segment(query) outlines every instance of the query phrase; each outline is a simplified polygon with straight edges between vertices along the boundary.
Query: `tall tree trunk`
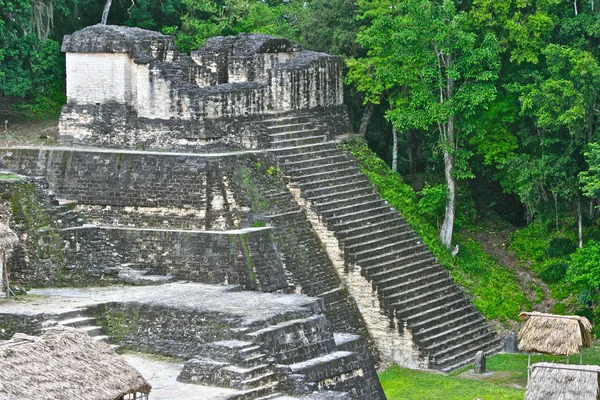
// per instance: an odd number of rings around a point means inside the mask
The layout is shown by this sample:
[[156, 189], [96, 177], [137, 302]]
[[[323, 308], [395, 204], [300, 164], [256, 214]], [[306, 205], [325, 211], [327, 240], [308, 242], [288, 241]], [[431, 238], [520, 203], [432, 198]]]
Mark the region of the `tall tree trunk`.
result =
[[413, 132], [410, 128], [407, 132], [407, 152], [409, 164], [409, 172], [412, 173], [416, 173], [417, 170], [416, 165], [416, 161], [415, 152], [416, 154], [414, 143], [414, 134]]
[[589, 217], [590, 221], [593, 221], [595, 217], [595, 201], [592, 197], [590, 200], [589, 207]]
[[552, 191], [552, 195], [554, 200], [555, 208], [555, 219], [556, 231], [559, 231], [559, 222], [558, 203], [558, 197], [556, 192]]
[[397, 132], [394, 126], [392, 125], [393, 146], [392, 153], [392, 170], [396, 172], [398, 169], [398, 137]]
[[106, 2], [103, 10], [101, 22], [102, 25], [106, 25], [107, 24], [107, 20], [111, 5], [112, 1], [113, 0], [106, 0]]
[[447, 188], [447, 195], [445, 207], [445, 213], [444, 218], [440, 232], [440, 239], [443, 245], [449, 249], [451, 248], [453, 232], [453, 227], [455, 218], [456, 200], [456, 182], [453, 175], [454, 163], [455, 163], [453, 151], [454, 145], [454, 116], [451, 116], [448, 121], [446, 129], [446, 142], [444, 145], [444, 171]]
[[366, 131], [370, 122], [374, 109], [374, 104], [372, 103], [367, 103], [363, 112], [358, 132], [359, 135], [364, 136], [366, 133]]
[[583, 246], [583, 235], [582, 218], [581, 199], [579, 195], [578, 195], [576, 201], [577, 199], [577, 213], [578, 231], [579, 247], [582, 248]]

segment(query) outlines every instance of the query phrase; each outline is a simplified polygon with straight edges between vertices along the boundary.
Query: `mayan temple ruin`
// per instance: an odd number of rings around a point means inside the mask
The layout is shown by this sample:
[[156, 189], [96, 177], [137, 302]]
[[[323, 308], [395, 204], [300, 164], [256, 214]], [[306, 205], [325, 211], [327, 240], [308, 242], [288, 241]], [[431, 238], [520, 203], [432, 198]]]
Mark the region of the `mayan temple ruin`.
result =
[[171, 37], [143, 29], [97, 24], [65, 37], [61, 50], [66, 53], [67, 101], [61, 112], [57, 147], [0, 147], [0, 166], [15, 178], [0, 180], [0, 219], [20, 238], [8, 261], [14, 286], [40, 288], [35, 303], [9, 304], [0, 311], [0, 339], [9, 339], [17, 332], [35, 336], [58, 324], [86, 330], [92, 337], [127, 349], [185, 359], [177, 380], [192, 386], [230, 389], [222, 399], [269, 399], [284, 398], [385, 400], [375, 369], [380, 360], [411, 368], [452, 371], [471, 362], [478, 350], [490, 354], [500, 350], [500, 339], [398, 211], [381, 199], [352, 157], [337, 144], [352, 132], [343, 98], [343, 61], [338, 57], [302, 49], [290, 41], [265, 35], [245, 35], [212, 38], [189, 56], [178, 52]]

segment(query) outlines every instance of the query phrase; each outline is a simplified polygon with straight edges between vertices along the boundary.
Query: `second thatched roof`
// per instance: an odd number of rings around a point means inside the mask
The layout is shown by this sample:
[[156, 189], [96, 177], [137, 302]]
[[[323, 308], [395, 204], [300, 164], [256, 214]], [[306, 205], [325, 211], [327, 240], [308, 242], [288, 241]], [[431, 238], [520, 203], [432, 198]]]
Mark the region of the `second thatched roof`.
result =
[[587, 366], [547, 363], [537, 363], [532, 365], [532, 373], [527, 388], [524, 400], [571, 400], [575, 399], [580, 400], [598, 400], [599, 383], [598, 378], [600, 371], [600, 366]]
[[18, 238], [16, 234], [6, 225], [0, 222], [0, 251], [7, 251], [12, 249], [14, 245], [18, 243]]
[[547, 314], [536, 312], [525, 312], [518, 315], [524, 322], [519, 332], [519, 347], [522, 351], [543, 353], [555, 355], [569, 355], [579, 353], [581, 347], [591, 347], [593, 342], [591, 332], [592, 326], [587, 318], [580, 316], [566, 316]]
[[16, 333], [11, 340], [0, 342], [0, 400], [18, 399], [23, 400], [45, 399], [64, 400], [117, 400], [130, 393], [150, 393], [151, 386], [136, 370], [104, 343], [94, 341], [84, 332], [71, 328], [52, 328], [39, 337]]

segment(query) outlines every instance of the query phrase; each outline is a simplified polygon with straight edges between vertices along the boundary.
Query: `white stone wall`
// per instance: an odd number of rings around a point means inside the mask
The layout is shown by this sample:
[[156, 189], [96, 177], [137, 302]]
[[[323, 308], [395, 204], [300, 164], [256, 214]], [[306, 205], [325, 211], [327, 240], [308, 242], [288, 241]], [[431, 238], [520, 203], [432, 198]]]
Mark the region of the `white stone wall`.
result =
[[[164, 80], [157, 69], [151, 68], [149, 64], [138, 64], [136, 68], [137, 93], [136, 98], [136, 104], [138, 116], [143, 118], [158, 119], [170, 119], [172, 115], [170, 108], [173, 101], [170, 94], [169, 83]], [[189, 119], [189, 115], [185, 116], [181, 115], [179, 119]]]
[[132, 94], [135, 90], [132, 86], [131, 69], [134, 64], [127, 53], [66, 53], [67, 92], [68, 102], [83, 104], [102, 104], [108, 102], [114, 102], [126, 104], [131, 102]]

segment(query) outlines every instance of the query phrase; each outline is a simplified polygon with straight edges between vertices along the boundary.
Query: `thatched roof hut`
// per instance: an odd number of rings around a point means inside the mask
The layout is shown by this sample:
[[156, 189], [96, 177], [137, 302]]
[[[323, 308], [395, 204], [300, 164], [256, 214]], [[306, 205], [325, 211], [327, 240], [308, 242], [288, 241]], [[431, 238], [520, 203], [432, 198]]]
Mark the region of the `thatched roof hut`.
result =
[[12, 249], [14, 245], [18, 243], [18, 238], [16, 234], [6, 225], [0, 222], [0, 252], [4, 252], [8, 251]]
[[575, 399], [580, 400], [598, 400], [599, 384], [598, 379], [600, 371], [600, 366], [592, 366], [545, 363], [537, 363], [532, 365], [532, 372], [525, 395], [525, 400], [571, 400]]
[[566, 316], [547, 314], [536, 312], [520, 313], [520, 319], [524, 321], [519, 333], [519, 347], [522, 351], [543, 353], [555, 355], [570, 355], [579, 353], [581, 347], [591, 347], [593, 342], [591, 332], [592, 326], [587, 318], [579, 316]]
[[104, 343], [94, 341], [85, 332], [70, 328], [51, 328], [39, 337], [16, 333], [11, 340], [0, 342], [0, 400], [52, 399], [57, 400], [118, 400], [122, 398], [146, 398], [152, 387], [136, 370]]

